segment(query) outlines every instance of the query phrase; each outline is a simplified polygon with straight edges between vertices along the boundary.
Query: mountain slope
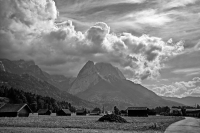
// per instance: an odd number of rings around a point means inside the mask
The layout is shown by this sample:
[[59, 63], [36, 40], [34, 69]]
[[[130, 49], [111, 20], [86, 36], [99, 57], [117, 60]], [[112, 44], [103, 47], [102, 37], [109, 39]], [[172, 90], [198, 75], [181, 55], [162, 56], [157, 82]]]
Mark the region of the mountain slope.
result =
[[108, 109], [111, 109], [116, 105], [120, 108], [124, 109], [129, 106], [144, 106], [151, 107], [160, 106], [164, 106], [181, 105], [174, 102], [165, 100], [160, 97], [153, 92], [138, 84], [136, 84], [128, 80], [126, 80], [122, 73], [117, 68], [112, 66], [111, 64], [105, 63], [95, 63], [91, 61], [90, 61], [86, 63], [86, 64], [81, 70], [78, 75], [76, 79], [73, 83], [71, 88], [69, 89], [69, 93], [73, 94], [83, 99], [93, 102], [99, 103]]
[[185, 97], [181, 98], [173, 97], [162, 97], [163, 99], [172, 101], [183, 104], [189, 106], [193, 106], [197, 104], [199, 104], [200, 106], [200, 97]]
[[69, 87], [70, 89], [71, 84], [75, 78], [67, 77], [66, 77], [62, 75], [51, 75], [46, 72], [42, 71], [39, 67], [40, 66], [36, 65], [34, 61], [25, 61], [23, 60], [11, 61], [7, 59], [0, 59], [0, 70], [15, 74], [24, 74], [26, 73], [42, 80], [46, 81], [50, 84], [54, 85], [55, 87], [60, 89], [61, 90], [65, 90], [66, 92]]
[[30, 92], [35, 94], [39, 94], [39, 95], [51, 97], [57, 100], [62, 101], [66, 101], [70, 103], [74, 106], [90, 108], [92, 108], [96, 106], [96, 104], [83, 100], [64, 91], [59, 90], [59, 89], [45, 81], [28, 74], [22, 74], [20, 75], [6, 72], [0, 71], [0, 85], [4, 85], [15, 88], [16, 89], [22, 90], [26, 92]]

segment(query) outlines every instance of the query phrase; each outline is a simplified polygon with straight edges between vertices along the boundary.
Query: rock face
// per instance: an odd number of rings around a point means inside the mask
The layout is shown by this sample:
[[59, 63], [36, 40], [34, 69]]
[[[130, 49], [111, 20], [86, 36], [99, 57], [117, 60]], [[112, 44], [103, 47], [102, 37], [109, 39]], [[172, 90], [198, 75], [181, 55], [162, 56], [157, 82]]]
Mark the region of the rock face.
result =
[[87, 90], [91, 85], [95, 85], [103, 79], [109, 81], [109, 80], [118, 79], [125, 79], [124, 75], [123, 75], [119, 69], [115, 67], [108, 63], [98, 63], [94, 64], [94, 62], [90, 61], [88, 61], [80, 71], [76, 79], [72, 85], [69, 91], [69, 93], [76, 95], [77, 94]]
[[94, 84], [98, 83], [100, 77], [99, 77], [98, 73], [94, 64], [94, 62], [90, 61], [88, 61], [85, 65], [80, 71], [76, 79], [72, 85], [69, 91], [69, 93], [74, 94], [74, 95], [84, 91], [88, 89], [88, 88], [91, 84], [96, 85]]
[[5, 68], [1, 60], [0, 63], [0, 71], [4, 71], [5, 73]]
[[162, 106], [179, 105], [177, 103], [168, 101], [163, 99], [157, 95], [153, 92], [138, 84], [136, 84], [126, 79], [120, 70], [117, 68], [108, 63], [95, 63], [91, 61], [88, 61], [85, 65], [80, 71], [77, 77], [69, 90], [69, 94], [70, 93], [88, 101], [99, 103], [107, 109], [112, 109], [115, 105], [120, 108], [124, 109], [129, 106], [145, 106], [149, 107]]

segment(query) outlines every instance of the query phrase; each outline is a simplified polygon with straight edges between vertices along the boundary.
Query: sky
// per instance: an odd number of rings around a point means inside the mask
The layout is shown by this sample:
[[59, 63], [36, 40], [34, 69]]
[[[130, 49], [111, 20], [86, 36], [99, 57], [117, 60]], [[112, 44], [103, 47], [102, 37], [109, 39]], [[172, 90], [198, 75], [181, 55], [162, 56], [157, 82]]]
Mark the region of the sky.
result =
[[88, 60], [96, 62], [107, 62], [117, 67], [122, 71], [126, 78], [142, 85], [162, 96], [173, 96], [177, 97], [194, 96], [200, 96], [200, 7], [200, 0], [54, 0], [0, 0], [0, 58], [5, 58], [13, 60], [23, 59], [28, 60], [33, 60], [44, 70], [52, 74], [63, 74], [66, 76], [76, 76], [79, 71]]

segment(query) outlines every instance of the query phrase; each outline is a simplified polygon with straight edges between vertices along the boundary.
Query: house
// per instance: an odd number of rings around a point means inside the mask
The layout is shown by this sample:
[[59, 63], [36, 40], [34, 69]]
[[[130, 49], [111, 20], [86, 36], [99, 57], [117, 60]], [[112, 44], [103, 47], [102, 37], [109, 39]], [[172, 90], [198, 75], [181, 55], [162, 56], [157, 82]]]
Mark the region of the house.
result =
[[182, 113], [181, 109], [175, 108], [170, 108], [170, 115], [177, 116], [181, 116], [182, 114]]
[[144, 117], [148, 117], [148, 112], [147, 107], [129, 107], [128, 106], [127, 111], [128, 116], [137, 116]]
[[76, 110], [76, 115], [86, 115], [86, 110], [82, 109], [80, 110]]
[[186, 109], [186, 116], [197, 117], [199, 117], [200, 115], [200, 109]]
[[90, 112], [90, 115], [100, 115], [101, 112], [96, 110], [94, 110]]
[[32, 112], [32, 111], [27, 104], [7, 104], [3, 105], [0, 109], [0, 117], [28, 117], [30, 112], [31, 114]]
[[62, 109], [60, 110], [56, 113], [58, 117], [59, 116], [71, 116], [71, 111], [68, 109]]
[[37, 115], [51, 115], [52, 111], [51, 113], [51, 110], [47, 109], [39, 109], [37, 113], [39, 114]]

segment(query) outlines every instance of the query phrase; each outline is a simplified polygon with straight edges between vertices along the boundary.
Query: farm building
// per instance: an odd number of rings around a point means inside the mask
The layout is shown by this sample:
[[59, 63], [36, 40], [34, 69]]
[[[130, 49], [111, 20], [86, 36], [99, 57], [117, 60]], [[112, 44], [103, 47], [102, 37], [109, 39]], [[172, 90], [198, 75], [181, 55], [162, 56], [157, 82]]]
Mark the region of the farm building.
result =
[[144, 116], [142, 117], [148, 117], [148, 112], [147, 107], [129, 107], [128, 106], [127, 111], [128, 116], [142, 116], [140, 117]]
[[199, 117], [200, 115], [200, 109], [186, 109], [186, 115], [188, 116], [195, 117]]
[[28, 117], [30, 112], [31, 114], [32, 112], [32, 111], [27, 104], [6, 104], [0, 108], [0, 117]]
[[170, 115], [177, 116], [181, 116], [182, 114], [182, 113], [181, 109], [175, 108], [170, 108]]
[[100, 111], [99, 111], [94, 110], [90, 112], [90, 115], [100, 115]]
[[52, 111], [51, 113], [51, 110], [47, 109], [39, 109], [37, 113], [39, 114], [37, 115], [51, 115]]
[[58, 117], [59, 116], [71, 116], [71, 111], [68, 109], [62, 109], [60, 110], [56, 113]]
[[82, 109], [80, 110], [76, 110], [76, 115], [86, 115], [86, 110]]

